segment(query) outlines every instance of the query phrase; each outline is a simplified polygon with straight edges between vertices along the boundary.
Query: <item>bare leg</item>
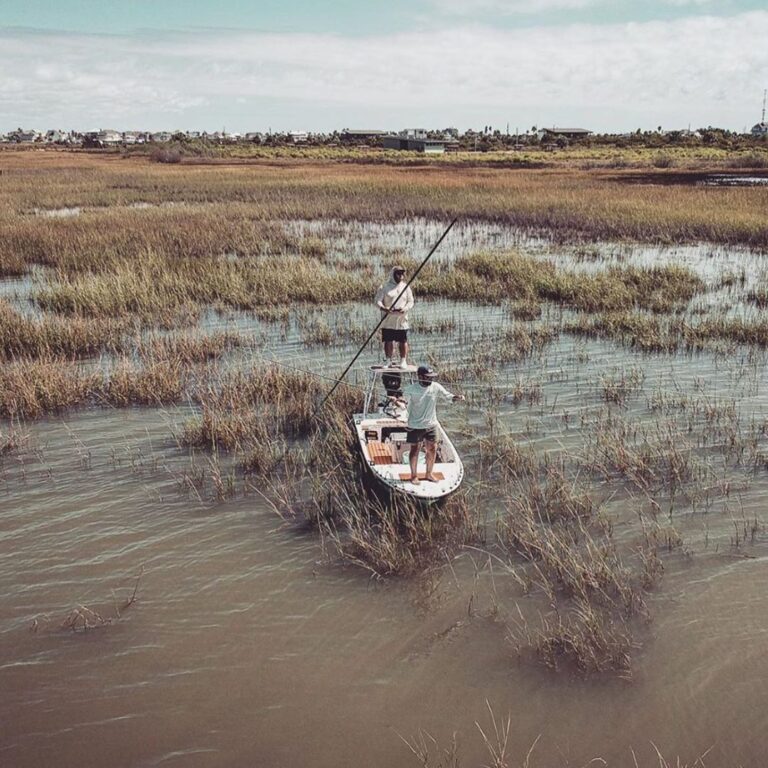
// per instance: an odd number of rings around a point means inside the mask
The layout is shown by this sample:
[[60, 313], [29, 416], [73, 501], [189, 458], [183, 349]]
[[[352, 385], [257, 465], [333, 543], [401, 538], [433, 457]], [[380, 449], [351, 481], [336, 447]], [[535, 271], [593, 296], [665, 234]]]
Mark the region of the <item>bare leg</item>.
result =
[[435, 442], [428, 441], [425, 443], [426, 461], [426, 471], [425, 478], [426, 480], [436, 482], [435, 478], [433, 477], [432, 472], [436, 458], [436, 448], [437, 446]]
[[394, 354], [394, 342], [388, 341], [384, 341], [384, 350], [386, 358], [391, 360]]
[[420, 443], [412, 443], [410, 446], [409, 457], [411, 473], [411, 481], [415, 484], [419, 484], [418, 474], [417, 470], [418, 466], [418, 460], [420, 445]]
[[399, 342], [399, 351], [401, 359], [406, 361], [409, 349], [407, 341], [403, 342]]

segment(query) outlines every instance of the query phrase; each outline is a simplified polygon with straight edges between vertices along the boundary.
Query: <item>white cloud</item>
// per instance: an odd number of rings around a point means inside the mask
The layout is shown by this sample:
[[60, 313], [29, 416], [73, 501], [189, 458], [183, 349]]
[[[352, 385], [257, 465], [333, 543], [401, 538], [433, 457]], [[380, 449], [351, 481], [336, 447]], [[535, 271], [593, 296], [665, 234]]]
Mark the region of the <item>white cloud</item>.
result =
[[[700, 17], [661, 22], [551, 27], [503, 30], [465, 24], [449, 29], [357, 38], [306, 34], [268, 34], [215, 31], [101, 36], [12, 30], [0, 31], [0, 111], [5, 129], [23, 123], [90, 126], [98, 122], [137, 126], [149, 115], [167, 115], [168, 123], [178, 126], [191, 108], [199, 118], [206, 106], [245, 99], [253, 105], [269, 100], [301, 106], [307, 127], [328, 104], [344, 105], [347, 114], [387, 108], [395, 126], [418, 109], [430, 114], [455, 115], [454, 122], [480, 109], [548, 115], [556, 104], [563, 108], [562, 121], [575, 113], [614, 116], [614, 123], [647, 115], [644, 125], [687, 123], [692, 113], [710, 115], [708, 123], [741, 126], [744, 104], [752, 105], [768, 79], [768, 12], [757, 11], [730, 17]], [[218, 124], [213, 106], [211, 122]]]
[[702, 6], [710, 4], [713, 0], [664, 0], [665, 3], [669, 5], [681, 7], [696, 6]]
[[[502, 15], [520, 15], [527, 14], [531, 15], [554, 10], [579, 10], [599, 4], [604, 4], [607, 0], [429, 0], [431, 6], [443, 13], [465, 16], [469, 16], [479, 13], [494, 13]], [[703, 0], [692, 0], [697, 3]]]

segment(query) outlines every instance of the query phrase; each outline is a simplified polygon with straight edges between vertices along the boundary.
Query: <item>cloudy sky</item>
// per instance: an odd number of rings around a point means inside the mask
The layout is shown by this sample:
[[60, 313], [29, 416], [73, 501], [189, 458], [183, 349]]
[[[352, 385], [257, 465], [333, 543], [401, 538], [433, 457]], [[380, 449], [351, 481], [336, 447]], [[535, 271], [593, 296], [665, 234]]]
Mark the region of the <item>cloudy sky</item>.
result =
[[768, 85], [768, 11], [764, 0], [377, 0], [216, 0], [0, 0], [0, 132], [19, 127], [229, 130], [329, 130], [334, 128], [483, 127], [526, 130], [534, 125], [574, 126], [606, 131], [715, 125], [740, 130], [759, 120], [763, 91]]

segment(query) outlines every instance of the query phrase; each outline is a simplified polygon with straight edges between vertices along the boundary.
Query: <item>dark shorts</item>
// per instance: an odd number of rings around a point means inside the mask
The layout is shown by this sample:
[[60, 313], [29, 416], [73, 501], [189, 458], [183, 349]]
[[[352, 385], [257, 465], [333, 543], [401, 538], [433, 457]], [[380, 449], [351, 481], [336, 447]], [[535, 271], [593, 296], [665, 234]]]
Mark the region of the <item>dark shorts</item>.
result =
[[437, 432], [435, 427], [425, 429], [415, 429], [407, 428], [407, 438], [406, 442], [410, 444], [418, 443], [425, 441], [434, 443], [437, 442]]
[[382, 340], [385, 342], [407, 342], [407, 330], [387, 329], [385, 327], [382, 331]]

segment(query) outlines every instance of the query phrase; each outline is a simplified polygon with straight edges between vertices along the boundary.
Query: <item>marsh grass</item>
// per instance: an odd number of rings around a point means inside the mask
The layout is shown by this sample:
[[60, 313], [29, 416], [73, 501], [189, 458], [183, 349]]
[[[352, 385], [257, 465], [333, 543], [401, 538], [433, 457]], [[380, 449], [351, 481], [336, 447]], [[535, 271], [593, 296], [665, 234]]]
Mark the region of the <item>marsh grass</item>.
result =
[[602, 397], [606, 402], [621, 405], [626, 405], [630, 397], [642, 388], [646, 376], [641, 368], [637, 366], [611, 375], [605, 375], [601, 376], [600, 385]]
[[12, 424], [4, 432], [0, 429], [0, 459], [5, 456], [18, 452], [28, 442], [29, 436], [17, 427]]
[[[644, 427], [605, 405], [596, 420], [583, 415], [578, 455], [542, 450], [500, 432], [498, 414], [489, 413], [487, 428], [466, 436], [483, 482], [473, 497], [459, 494], [442, 507], [426, 511], [406, 502], [387, 505], [367, 494], [347, 417], [360, 409], [360, 391], [344, 385], [319, 414], [316, 406], [329, 384], [309, 374], [270, 364], [227, 373], [222, 357], [248, 344], [241, 334], [157, 333], [149, 329], [199, 318], [208, 306], [222, 313], [243, 310], [301, 333], [305, 343], [323, 346], [361, 342], [365, 327], [342, 308], [330, 320], [314, 308], [371, 298], [373, 261], [388, 251], [383, 243], [348, 257], [337, 252], [331, 222], [301, 237], [274, 220], [397, 221], [424, 215], [428, 222], [461, 212], [469, 218], [546, 229], [557, 241], [611, 237], [685, 243], [711, 234], [714, 241], [767, 244], [758, 191], [645, 188], [616, 182], [622, 174], [503, 175], [442, 169], [431, 176], [387, 169], [292, 168], [291, 173], [187, 168], [134, 168], [123, 177], [99, 166], [89, 180], [79, 170], [52, 175], [52, 187], [38, 188], [15, 176], [9, 185], [20, 196], [0, 209], [11, 238], [0, 245], [0, 270], [43, 263], [32, 297], [45, 312], [31, 320], [0, 302], [0, 353], [9, 362], [0, 367], [0, 416], [33, 418], [83, 405], [131, 406], [188, 405], [197, 412], [180, 429], [177, 442], [194, 458], [179, 485], [188, 493], [231, 499], [241, 481], [268, 499], [282, 516], [314, 530], [330, 558], [379, 578], [416, 576], [437, 569], [467, 544], [502, 557], [529, 591], [537, 591], [549, 605], [537, 624], [522, 618], [509, 626], [514, 648], [550, 666], [593, 672], [630, 673], [636, 624], [648, 618], [646, 595], [663, 575], [659, 551], [681, 551], [683, 538], [671, 527], [645, 530], [642, 541], [618, 544], [600, 503], [608, 492], [643, 493], [642, 519], [664, 493], [693, 496], [696, 485], [717, 484], [727, 494], [728, 477], [715, 477], [711, 456], [726, 457], [744, 473], [764, 471], [764, 427], [743, 429], [728, 405], [651, 394], [647, 402], [650, 413], [675, 416]], [[516, 251], [469, 253], [445, 267], [425, 269], [417, 295], [502, 305], [503, 323], [469, 330], [455, 319], [426, 321], [418, 331], [446, 336], [466, 350], [462, 363], [438, 365], [445, 381], [475, 379], [475, 405], [526, 404], [545, 417], [543, 352], [561, 331], [617, 340], [643, 352], [697, 349], [716, 341], [762, 346], [767, 335], [761, 315], [736, 319], [715, 313], [694, 321], [682, 312], [707, 286], [687, 267], [598, 266], [598, 249], [585, 249], [579, 258], [596, 263], [581, 272]], [[133, 202], [184, 202], [183, 206], [153, 210], [89, 210], [69, 219], [31, 218], [18, 211], [34, 199], [36, 205], [127, 205]], [[641, 369], [630, 368], [589, 384], [609, 404], [626, 406], [643, 385]], [[106, 351], [117, 353], [91, 371], [75, 359]], [[546, 301], [581, 313], [562, 325], [560, 310], [541, 312]], [[737, 521], [733, 536], [740, 542], [755, 535], [752, 523]]]
[[[629, 748], [627, 756], [618, 762], [609, 763], [601, 757], [597, 756], [586, 762], [573, 763], [565, 756], [553, 763], [550, 757], [546, 762], [539, 761], [535, 754], [541, 740], [541, 733], [530, 744], [512, 755], [516, 735], [511, 712], [505, 718], [495, 712], [490, 702], [486, 699], [488, 722], [482, 724], [476, 719], [474, 724], [480, 735], [484, 751], [482, 762], [471, 762], [470, 768], [566, 768], [574, 763], [585, 767], [594, 765], [615, 768], [706, 768], [710, 761], [704, 761], [712, 747], [707, 749], [689, 762], [680, 757], [666, 758], [656, 745], [651, 741], [652, 755], [650, 760], [641, 760], [633, 748]], [[415, 763], [422, 768], [461, 768], [466, 764], [462, 758], [462, 730], [453, 730], [447, 742], [441, 742], [428, 731], [420, 728], [409, 738], [396, 733]], [[595, 622], [588, 616], [580, 628], [574, 629], [558, 617], [549, 621], [550, 625], [559, 622], [563, 624], [560, 635], [563, 646], [582, 645], [584, 635]], [[622, 629], [614, 629], [617, 645], [615, 652], [621, 660], [623, 640]], [[548, 636], [555, 636], [553, 630]]]
[[739, 344], [764, 348], [768, 346], [768, 320], [760, 313], [739, 317], [729, 316], [715, 310], [694, 323], [679, 317], [659, 317], [645, 313], [628, 311], [599, 313], [594, 315], [582, 314], [573, 320], [566, 321], [562, 326], [565, 332], [583, 336], [611, 339], [643, 352], [674, 352], [680, 349], [695, 350], [706, 349], [719, 343], [732, 345]]
[[78, 604], [61, 619], [54, 619], [48, 616], [44, 616], [33, 620], [29, 628], [30, 632], [37, 633], [42, 631], [55, 632], [67, 631], [73, 633], [85, 633], [96, 630], [102, 630], [113, 625], [124, 618], [125, 612], [134, 606], [138, 600], [138, 591], [144, 569], [143, 565], [133, 583], [133, 590], [120, 601], [113, 595], [114, 602], [108, 609], [103, 608], [98, 610], [83, 604]]
[[683, 327], [682, 320], [663, 318], [644, 313], [632, 312], [610, 312], [593, 315], [581, 314], [574, 320], [565, 321], [563, 328], [565, 332], [583, 336], [611, 339], [642, 352], [675, 352], [681, 343]]
[[686, 326], [682, 334], [687, 345], [693, 348], [701, 348], [713, 341], [723, 341], [731, 343], [764, 347], [768, 346], [768, 318], [761, 314], [754, 317], [729, 317], [722, 315], [717, 315], [705, 318], [695, 325]]
[[479, 253], [458, 257], [452, 270], [425, 269], [420, 278], [420, 292], [427, 295], [484, 303], [491, 301], [516, 300], [526, 320], [535, 314], [535, 307], [542, 301], [549, 301], [587, 312], [612, 312], [642, 308], [657, 312], [667, 312], [684, 307], [695, 294], [703, 290], [704, 283], [687, 268], [675, 265], [656, 267], [609, 267], [603, 271], [591, 273], [571, 271], [557, 267], [554, 263], [512, 251], [505, 252]]
[[83, 318], [65, 318], [49, 315], [33, 319], [18, 312], [5, 300], [0, 300], [0, 357], [7, 360], [18, 358], [89, 357], [105, 351], [116, 350], [123, 346], [124, 337], [135, 327], [128, 321], [110, 319], [97, 321]]
[[644, 491], [665, 489], [673, 494], [694, 482], [704, 482], [712, 478], [710, 466], [696, 455], [689, 430], [683, 430], [673, 421], [657, 422], [646, 427], [635, 424], [615, 415], [599, 416], [586, 441], [583, 461], [586, 468], [608, 479], [619, 475]]
[[555, 493], [533, 494], [531, 502], [519, 493], [509, 498], [507, 513], [496, 522], [498, 539], [514, 564], [518, 557], [529, 563], [524, 582], [527, 591], [540, 590], [554, 609], [551, 614], [539, 616], [538, 625], [532, 626], [522, 613], [508, 623], [508, 639], [520, 657], [530, 652], [543, 664], [553, 669], [565, 666], [582, 674], [611, 672], [630, 677], [633, 652], [637, 647], [631, 622], [635, 616], [645, 620], [649, 615], [644, 593], [656, 585], [661, 575], [656, 553], [644, 550], [633, 569], [624, 562], [612, 537], [611, 528], [596, 516], [595, 506], [588, 495], [561, 488]]
[[124, 358], [116, 364], [107, 376], [97, 395], [98, 400], [102, 403], [118, 407], [125, 407], [138, 405], [147, 406], [158, 406], [179, 403], [184, 399], [190, 388], [190, 370], [177, 360], [152, 362], [145, 365], [139, 364]]
[[625, 621], [597, 609], [589, 603], [578, 602], [575, 606], [566, 612], [556, 612], [541, 616], [538, 625], [533, 627], [525, 620], [510, 628], [507, 638], [517, 656], [523, 657], [532, 650], [539, 662], [553, 671], [566, 667], [583, 675], [606, 673], [618, 673], [623, 677], [632, 679], [632, 655], [637, 647], [631, 630]]
[[151, 253], [170, 259], [206, 259], [229, 253], [254, 256], [274, 252], [282, 253], [299, 248], [298, 242], [288, 237], [280, 226], [257, 220], [240, 206], [196, 207], [134, 209], [104, 207], [68, 218], [18, 216], [8, 221], [0, 247], [0, 265], [11, 275], [21, 260], [28, 267], [36, 264], [54, 268], [68, 274], [85, 271], [96, 271], [142, 260], [144, 254]]
[[748, 291], [746, 295], [746, 300], [761, 309], [765, 309], [768, 308], [768, 286], [759, 286]]
[[176, 361], [184, 365], [192, 365], [217, 360], [230, 351], [246, 346], [250, 341], [242, 334], [229, 331], [223, 331], [210, 334], [186, 333], [178, 333], [171, 335], [152, 334], [138, 337], [135, 346], [136, 355], [143, 360], [153, 362], [162, 361]]
[[533, 621], [518, 608], [504, 619], [508, 628], [508, 638], [519, 657], [531, 657], [553, 669], [564, 667], [582, 674], [611, 672], [631, 676], [631, 663], [636, 649], [635, 624], [650, 617], [644, 594], [658, 584], [663, 571], [658, 555], [660, 538], [647, 535], [636, 545], [616, 544], [611, 523], [601, 512], [601, 504], [588, 477], [580, 478], [578, 463], [566, 454], [542, 455], [521, 446], [508, 435], [497, 431], [492, 420], [490, 432], [480, 440], [480, 464], [484, 482], [495, 488], [502, 508], [495, 520], [496, 539], [524, 593], [540, 593], [552, 610]]
[[370, 297], [370, 285], [359, 275], [330, 269], [317, 260], [300, 257], [265, 257], [253, 260], [213, 258], [186, 258], [170, 259], [155, 252], [144, 252], [136, 260], [103, 267], [99, 270], [68, 274], [59, 270], [33, 292], [33, 299], [43, 309], [68, 315], [102, 318], [132, 315], [155, 322], [171, 319], [179, 313], [190, 312], [205, 306], [217, 306], [245, 310], [258, 310], [295, 304], [331, 304]]
[[481, 438], [477, 441], [479, 465], [486, 477], [492, 479], [499, 479], [505, 483], [522, 478], [530, 478], [545, 470], [548, 465], [546, 458], [541, 458], [529, 447], [523, 448], [510, 434], [501, 434], [496, 430], [492, 429], [488, 435]]
[[387, 503], [367, 502], [366, 488], [359, 487], [354, 496], [333, 491], [334, 516], [325, 518], [326, 533], [343, 562], [361, 567], [379, 578], [391, 576], [410, 577], [424, 573], [428, 568], [443, 564], [462, 545], [477, 541], [480, 536], [478, 523], [465, 498], [461, 495], [452, 497], [442, 506], [426, 510], [418, 505], [405, 502]]
[[[128, 250], [165, 249], [170, 253], [253, 253], [262, 247], [264, 222], [295, 218], [373, 221], [392, 221], [415, 217], [446, 221], [457, 215], [468, 220], [493, 221], [550, 233], [559, 240], [634, 240], [668, 243], [709, 241], [766, 247], [768, 236], [764, 223], [766, 190], [709, 188], [687, 184], [651, 185], [635, 183], [634, 164], [649, 164], [659, 154], [591, 150], [567, 154], [576, 164], [590, 162], [589, 171], [571, 167], [537, 170], [472, 167], [479, 160], [492, 160], [475, 152], [470, 168], [449, 159], [431, 164], [429, 173], [424, 173], [425, 158], [414, 156], [407, 159], [414, 168], [313, 161], [300, 151], [294, 160], [286, 149], [283, 164], [270, 160], [242, 167], [166, 166], [138, 160], [79, 155], [75, 164], [56, 153], [13, 153], [0, 198], [0, 207], [15, 212], [12, 230], [0, 249], [0, 263], [6, 254], [23, 253], [25, 264], [39, 261], [69, 241], [78, 243], [73, 252], [99, 254], [124, 247], [111, 239], [129, 239]], [[67, 207], [95, 208], [86, 214], [39, 229], [37, 221], [25, 226], [22, 211]], [[134, 210], [125, 207], [136, 203], [159, 204], [171, 202], [185, 204], [170, 208]], [[729, 157], [709, 150], [710, 168]], [[765, 153], [756, 151], [753, 162], [763, 161]], [[683, 165], [686, 154], [675, 153], [673, 157]], [[406, 160], [402, 153], [392, 153], [395, 162]], [[519, 167], [506, 155], [501, 163]]]
[[11, 419], [18, 418], [38, 418], [49, 413], [62, 412], [85, 404], [99, 388], [103, 378], [98, 372], [86, 372], [74, 362], [57, 358], [41, 358], [34, 360], [20, 360], [7, 363], [0, 367], [0, 416]]

